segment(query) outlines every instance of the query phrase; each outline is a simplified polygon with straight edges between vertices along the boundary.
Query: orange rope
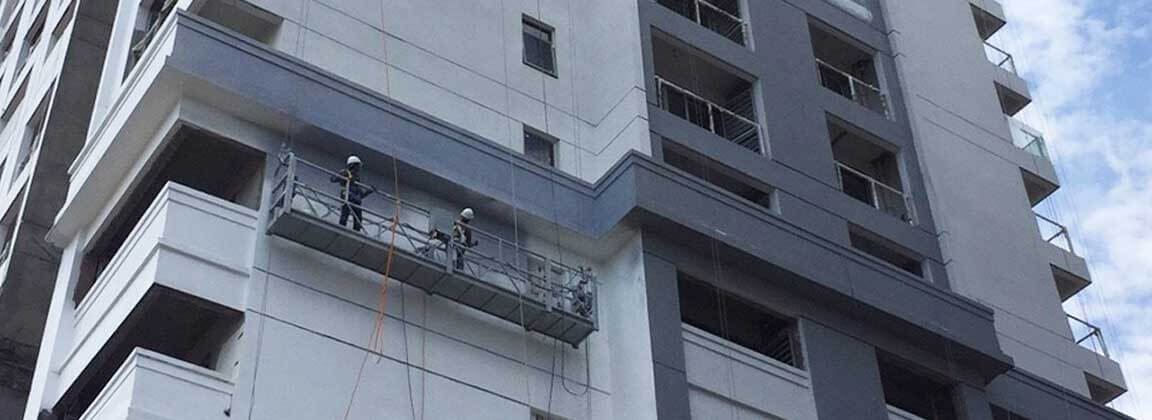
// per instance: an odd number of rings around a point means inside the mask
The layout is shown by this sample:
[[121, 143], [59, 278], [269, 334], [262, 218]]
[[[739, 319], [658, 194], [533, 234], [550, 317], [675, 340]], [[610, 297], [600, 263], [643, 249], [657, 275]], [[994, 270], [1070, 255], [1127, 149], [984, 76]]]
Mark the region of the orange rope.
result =
[[[369, 354], [373, 352], [382, 353], [383, 349], [383, 327], [386, 316], [386, 307], [390, 273], [395, 253], [395, 244], [402, 202], [399, 197], [399, 190], [396, 164], [394, 159], [394, 174], [396, 203], [392, 226], [390, 230], [391, 235], [386, 262], [385, 270], [378, 302], [378, 311], [373, 332], [370, 338], [370, 349], [366, 351], [357, 375], [356, 381], [343, 418], [347, 420], [361, 382], [363, 373]], [[401, 322], [406, 322], [402, 319]]]

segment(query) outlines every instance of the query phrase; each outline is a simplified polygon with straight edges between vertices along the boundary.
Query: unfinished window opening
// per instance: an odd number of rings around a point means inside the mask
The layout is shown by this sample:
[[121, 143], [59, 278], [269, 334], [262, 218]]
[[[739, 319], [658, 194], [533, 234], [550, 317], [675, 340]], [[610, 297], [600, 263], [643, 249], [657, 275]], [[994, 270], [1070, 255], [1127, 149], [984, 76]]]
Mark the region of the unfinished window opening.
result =
[[[2, 12], [0, 12], [0, 24], [9, 23], [10, 18], [14, 20], [19, 14], [18, 12], [14, 14], [13, 13], [17, 5], [22, 3], [18, 0], [8, 0], [4, 2]], [[16, 26], [14, 23], [8, 26]]]
[[1029, 418], [1006, 409], [995, 405], [991, 405], [992, 420], [1030, 420]]
[[49, 46], [49, 51], [54, 51], [56, 46], [58, 43], [64, 32], [72, 21], [75, 14], [78, 0], [73, 0], [69, 2], [66, 10], [56, 24], [52, 32], [51, 43]]
[[[18, 27], [18, 22], [15, 22], [16, 17], [12, 19], [15, 20], [7, 27], [0, 45], [1, 50], [2, 48], [4, 63], [10, 55], [10, 54], [15, 42], [16, 34]], [[8, 1], [5, 7], [7, 8], [18, 2], [16, 1]]]
[[740, 45], [747, 45], [747, 27], [740, 0], [656, 0], [659, 4]]
[[138, 177], [142, 181], [127, 194], [114, 218], [108, 221], [97, 236], [92, 239], [82, 262], [80, 276], [74, 291], [74, 303], [78, 305], [118, 251], [163, 187], [169, 182], [178, 183], [213, 196], [254, 209], [259, 209], [265, 158], [261, 152], [231, 140], [190, 128], [182, 128], [150, 166], [147, 172]]
[[917, 416], [925, 420], [957, 420], [956, 412], [952, 399], [951, 385], [924, 371], [913, 368], [894, 359], [882, 355], [878, 361], [882, 385], [886, 403], [890, 406]]
[[914, 223], [911, 201], [903, 186], [900, 166], [897, 154], [892, 146], [884, 147], [879, 140], [874, 140], [861, 131], [841, 122], [829, 118], [828, 129], [836, 167], [837, 177], [840, 189], [847, 195], [889, 215], [909, 223]]
[[221, 0], [209, 0], [197, 11], [197, 15], [231, 30], [264, 44], [271, 44], [277, 34], [283, 20], [280, 16], [253, 5], [245, 1]]
[[558, 139], [527, 126], [523, 126], [524, 136], [524, 155], [530, 160], [549, 167], [555, 167], [556, 161], [556, 147]]
[[763, 153], [763, 148], [757, 114], [754, 84], [750, 79], [737, 75], [736, 71], [703, 53], [675, 40], [653, 28], [652, 44], [658, 104], [660, 108], [711, 132], [755, 153]]
[[[195, 365], [218, 372], [229, 377], [234, 375], [239, 364], [240, 340], [243, 333], [243, 314], [233, 309], [155, 284], [145, 295], [113, 335], [104, 345], [52, 410], [64, 419], [80, 418], [106, 386], [134, 349], [140, 348], [152, 351]], [[221, 401], [221, 410], [226, 408], [227, 401]]]
[[865, 46], [825, 24], [812, 21], [809, 25], [811, 39], [819, 77], [822, 86], [858, 104], [890, 118], [891, 114], [886, 96], [882, 88], [881, 78], [876, 65], [876, 51]]
[[0, 118], [7, 124], [11, 119], [26, 95], [31, 74], [29, 72], [22, 80], [20, 85], [16, 90]]
[[778, 315], [734, 295], [724, 292], [712, 285], [693, 278], [681, 272], [677, 274], [682, 321], [687, 324], [783, 363], [802, 369], [804, 368], [797, 327], [795, 320]]
[[523, 62], [527, 65], [554, 77], [557, 75], [556, 69], [554, 43], [554, 28], [525, 14], [522, 19], [523, 29]]
[[17, 157], [17, 163], [13, 177], [13, 183], [21, 175], [39, 149], [43, 136], [47, 110], [50, 97], [46, 95], [36, 109], [33, 115], [28, 122], [22, 135]]
[[664, 140], [662, 149], [664, 162], [691, 175], [736, 195], [766, 210], [776, 212], [774, 189], [743, 175], [738, 172], [668, 140]]
[[856, 226], [850, 226], [849, 237], [851, 245], [856, 249], [890, 264], [910, 274], [924, 278], [923, 261], [916, 254], [892, 242], [882, 238], [875, 234], [864, 230]]

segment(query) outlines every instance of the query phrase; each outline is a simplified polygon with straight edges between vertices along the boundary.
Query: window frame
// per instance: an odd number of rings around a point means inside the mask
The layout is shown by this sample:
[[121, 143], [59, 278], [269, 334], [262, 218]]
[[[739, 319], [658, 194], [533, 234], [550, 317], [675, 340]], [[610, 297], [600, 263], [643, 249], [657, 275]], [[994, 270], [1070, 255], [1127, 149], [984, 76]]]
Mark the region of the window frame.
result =
[[[558, 78], [555, 40], [555, 28], [550, 25], [526, 14], [522, 16], [522, 62], [526, 65], [550, 76], [554, 78]], [[534, 62], [530, 60], [528, 52], [528, 44], [525, 39], [530, 36], [547, 44], [549, 51], [550, 68]], [[529, 28], [547, 35], [547, 39], [542, 39], [534, 34], [529, 32]]]
[[[558, 158], [558, 149], [559, 139], [544, 132], [527, 125], [523, 125], [523, 135], [522, 154], [530, 161], [552, 168], [557, 168]], [[550, 162], [542, 162], [536, 159], [528, 152], [529, 136], [541, 142], [549, 144], [549, 158]]]

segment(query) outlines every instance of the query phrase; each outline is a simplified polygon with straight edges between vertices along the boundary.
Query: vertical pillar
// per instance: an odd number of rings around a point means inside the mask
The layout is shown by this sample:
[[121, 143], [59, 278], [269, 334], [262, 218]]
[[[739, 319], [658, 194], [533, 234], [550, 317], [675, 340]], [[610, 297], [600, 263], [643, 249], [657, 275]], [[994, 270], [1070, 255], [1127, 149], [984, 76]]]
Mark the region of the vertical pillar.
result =
[[688, 390], [682, 334], [677, 281], [677, 271], [674, 265], [649, 253], [644, 253], [643, 258], [654, 374], [657, 411], [657, 418], [661, 420], [687, 420], [691, 418], [688, 397]]
[[990, 406], [990, 402], [985, 391], [964, 383], [958, 385], [954, 388], [952, 396], [959, 420], [993, 420]]
[[814, 396], [819, 418], [823, 420], [854, 419], [861, 420], [888, 420], [888, 415], [875, 350], [872, 346], [817, 323], [804, 320], [801, 326], [807, 357], [807, 364], [812, 380]]

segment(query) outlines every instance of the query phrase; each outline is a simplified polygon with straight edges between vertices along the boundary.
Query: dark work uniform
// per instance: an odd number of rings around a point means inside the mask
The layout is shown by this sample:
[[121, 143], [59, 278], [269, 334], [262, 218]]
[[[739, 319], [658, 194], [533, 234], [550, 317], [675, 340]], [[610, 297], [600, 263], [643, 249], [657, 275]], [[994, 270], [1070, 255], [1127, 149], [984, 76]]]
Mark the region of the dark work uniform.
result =
[[340, 197], [345, 201], [342, 205], [339, 220], [340, 225], [345, 226], [350, 212], [353, 216], [353, 229], [357, 231], [362, 231], [362, 200], [373, 192], [365, 188], [360, 182], [360, 177], [358, 171], [352, 171], [349, 169], [343, 169], [338, 176], [331, 177], [331, 182], [341, 184]]

